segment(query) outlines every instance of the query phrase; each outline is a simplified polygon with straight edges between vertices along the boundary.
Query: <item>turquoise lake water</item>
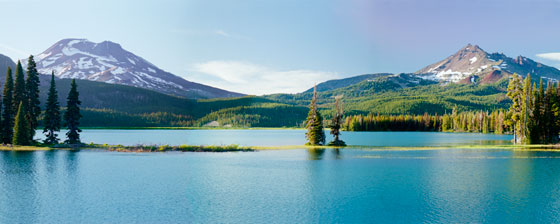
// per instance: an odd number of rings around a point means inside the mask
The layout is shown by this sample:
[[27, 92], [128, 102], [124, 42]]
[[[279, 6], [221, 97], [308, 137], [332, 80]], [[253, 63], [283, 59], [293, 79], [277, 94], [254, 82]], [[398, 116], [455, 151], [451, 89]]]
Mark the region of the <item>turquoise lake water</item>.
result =
[[[374, 146], [417, 146], [503, 144], [512, 136], [407, 132], [344, 133], [343, 138], [350, 145], [372, 145], [368, 148], [311, 150], [303, 149], [224, 153], [127, 153], [96, 151], [0, 152], [0, 223], [422, 223], [479, 222], [498, 223], [560, 223], [560, 152], [534, 152], [488, 149], [463, 149], [391, 151]], [[302, 145], [301, 130], [228, 130], [224, 131], [128, 130], [86, 130], [82, 136], [84, 140], [114, 144], [164, 143], [172, 144]]]
[[[306, 141], [305, 136], [305, 130], [300, 129], [292, 130], [237, 130], [233, 129], [221, 130], [102, 130], [88, 129], [81, 132], [81, 138], [82, 142], [86, 143], [134, 145], [142, 144], [147, 145], [160, 145], [164, 144], [173, 145], [189, 144], [190, 145], [223, 145], [236, 144], [248, 146], [285, 146], [304, 145]], [[349, 145], [382, 146], [430, 146], [476, 144], [508, 144], [513, 137], [509, 135], [496, 135], [465, 133], [448, 133], [404, 132], [342, 132], [341, 138]], [[44, 135], [39, 132], [35, 138], [44, 139]], [[332, 137], [326, 132], [328, 141], [332, 141]], [[61, 133], [61, 139], [65, 133]]]

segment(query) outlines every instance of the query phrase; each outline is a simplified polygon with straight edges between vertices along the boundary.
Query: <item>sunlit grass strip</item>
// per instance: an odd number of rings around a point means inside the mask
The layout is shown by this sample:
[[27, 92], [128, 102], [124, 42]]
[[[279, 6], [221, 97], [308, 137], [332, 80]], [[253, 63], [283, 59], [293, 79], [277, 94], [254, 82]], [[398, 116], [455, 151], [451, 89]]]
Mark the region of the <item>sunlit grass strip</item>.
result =
[[303, 149], [332, 149], [349, 148], [353, 148], [364, 147], [362, 146], [321, 146], [301, 145], [287, 145], [285, 146], [252, 146], [253, 149], [258, 150], [284, 150]]
[[141, 145], [133, 146], [111, 145], [97, 145], [95, 148], [105, 149], [110, 151], [127, 152], [166, 152], [170, 151], [187, 152], [245, 152], [256, 151], [253, 148], [236, 145], [210, 146], [205, 146], [203, 145], [199, 146], [187, 145], [171, 146], [167, 145]]
[[278, 150], [301, 149], [322, 149], [339, 148], [354, 149], [370, 151], [417, 151], [438, 150], [461, 149], [486, 150], [488, 149], [493, 150], [497, 150], [501, 149], [505, 150], [524, 151], [560, 151], [560, 145], [460, 145], [438, 146], [374, 146], [352, 145], [347, 146], [343, 147], [329, 146], [320, 146], [298, 145], [289, 145], [285, 146], [255, 146], [251, 148], [258, 150]]
[[79, 147], [62, 144], [53, 146], [18, 146], [0, 145], [0, 151], [34, 151], [57, 150], [82, 149], [103, 149], [111, 151], [128, 152], [165, 152], [169, 151], [186, 152], [247, 152], [265, 150], [283, 150], [306, 149], [339, 149], [344, 148], [349, 149], [369, 151], [417, 151], [440, 150], [460, 149], [485, 150], [501, 150], [524, 151], [532, 151], [537, 152], [541, 151], [560, 152], [560, 145], [462, 145], [440, 146], [362, 146], [358, 145], [342, 147], [330, 146], [289, 145], [283, 146], [251, 146], [229, 145], [181, 145], [177, 146], [163, 145], [141, 145], [129, 146], [119, 145], [97, 144], [92, 143], [80, 145]]
[[43, 151], [50, 150], [53, 149], [49, 147], [33, 146], [12, 146], [0, 145], [0, 151]]

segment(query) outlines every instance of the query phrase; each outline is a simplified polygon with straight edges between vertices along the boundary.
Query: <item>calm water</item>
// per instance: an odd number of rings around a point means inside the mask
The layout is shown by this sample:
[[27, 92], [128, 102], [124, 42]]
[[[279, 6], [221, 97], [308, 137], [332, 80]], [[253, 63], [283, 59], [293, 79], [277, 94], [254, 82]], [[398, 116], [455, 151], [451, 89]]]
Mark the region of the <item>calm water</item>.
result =
[[[306, 141], [305, 136], [305, 130], [83, 130], [81, 137], [82, 142], [88, 143], [134, 145], [142, 144], [149, 145], [160, 145], [164, 144], [173, 145], [189, 144], [190, 145], [223, 145], [236, 144], [248, 146], [283, 146], [304, 145]], [[382, 146], [430, 146], [476, 144], [508, 144], [512, 137], [508, 135], [493, 135], [462, 133], [435, 133], [413, 132], [401, 132], [397, 133], [387, 132], [343, 132], [341, 138], [349, 145]], [[44, 139], [43, 133], [39, 133], [35, 138]], [[329, 134], [326, 139], [329, 141], [333, 139]], [[59, 135], [64, 138], [64, 131]]]
[[[295, 149], [237, 153], [123, 153], [96, 151], [0, 152], [0, 223], [300, 223], [417, 223], [482, 222], [505, 223], [560, 223], [560, 153], [473, 149], [389, 151], [371, 147], [371, 149], [315, 150]], [[221, 139], [223, 144], [233, 143], [263, 145], [268, 140], [288, 145], [302, 144], [298, 136], [302, 131], [284, 130], [273, 139], [271, 131], [179, 131], [176, 138], [171, 131], [121, 131], [142, 136], [127, 136], [119, 131], [96, 130], [83, 132], [83, 138], [93, 141], [104, 140], [108, 143], [145, 143], [141, 139], [159, 137], [177, 143], [212, 143], [210, 139]], [[456, 144], [493, 144], [509, 136], [426, 133], [396, 133], [345, 133], [344, 140], [353, 145], [398, 145], [402, 146]]]

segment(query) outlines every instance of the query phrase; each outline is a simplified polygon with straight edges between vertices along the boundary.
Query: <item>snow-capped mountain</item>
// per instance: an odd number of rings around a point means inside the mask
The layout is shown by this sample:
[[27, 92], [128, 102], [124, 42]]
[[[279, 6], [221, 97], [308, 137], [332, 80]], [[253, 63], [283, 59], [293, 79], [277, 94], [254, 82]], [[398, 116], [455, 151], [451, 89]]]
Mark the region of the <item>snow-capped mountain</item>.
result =
[[[192, 98], [209, 98], [242, 96], [242, 94], [227, 91], [197, 83], [191, 82], [163, 70], [142, 58], [130, 52], [125, 50], [117, 43], [106, 41], [100, 43], [96, 43], [83, 39], [65, 39], [58, 42], [40, 54], [35, 56], [38, 71], [43, 74], [49, 74], [53, 71], [58, 78], [71, 78], [134, 86], [149, 89], [168, 94]], [[27, 60], [21, 60], [23, 64]]]
[[515, 73], [524, 76], [530, 73], [535, 76], [547, 79], [560, 80], [560, 70], [553, 67], [547, 66], [522, 56], [512, 59], [501, 53], [495, 53], [489, 54], [476, 45], [468, 44], [456, 53], [443, 60], [428, 66], [414, 73], [425, 79], [433, 80], [442, 82], [479, 83], [490, 83], [498, 81], [503, 77]]

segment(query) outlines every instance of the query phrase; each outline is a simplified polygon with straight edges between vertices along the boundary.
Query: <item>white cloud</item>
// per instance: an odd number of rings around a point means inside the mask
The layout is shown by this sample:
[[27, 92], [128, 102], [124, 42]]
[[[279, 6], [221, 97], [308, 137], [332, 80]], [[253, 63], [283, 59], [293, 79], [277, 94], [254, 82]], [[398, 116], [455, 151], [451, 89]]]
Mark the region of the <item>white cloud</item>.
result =
[[250, 40], [250, 38], [245, 36], [234, 34], [227, 32], [223, 30], [215, 30], [214, 33], [215, 34], [223, 37], [235, 39], [244, 40]]
[[225, 31], [221, 30], [217, 30], [213, 33], [226, 37], [230, 37], [233, 36]]
[[540, 58], [551, 60], [560, 61], [560, 53], [543, 53], [535, 55]]
[[312, 87], [314, 84], [339, 77], [335, 72], [328, 72], [308, 70], [286, 70], [282, 71], [273, 69], [265, 66], [245, 62], [235, 61], [211, 61], [202, 63], [196, 64], [189, 71], [194, 74], [185, 77], [189, 80], [236, 92], [259, 95], [277, 93], [296, 93], [304, 91]]

